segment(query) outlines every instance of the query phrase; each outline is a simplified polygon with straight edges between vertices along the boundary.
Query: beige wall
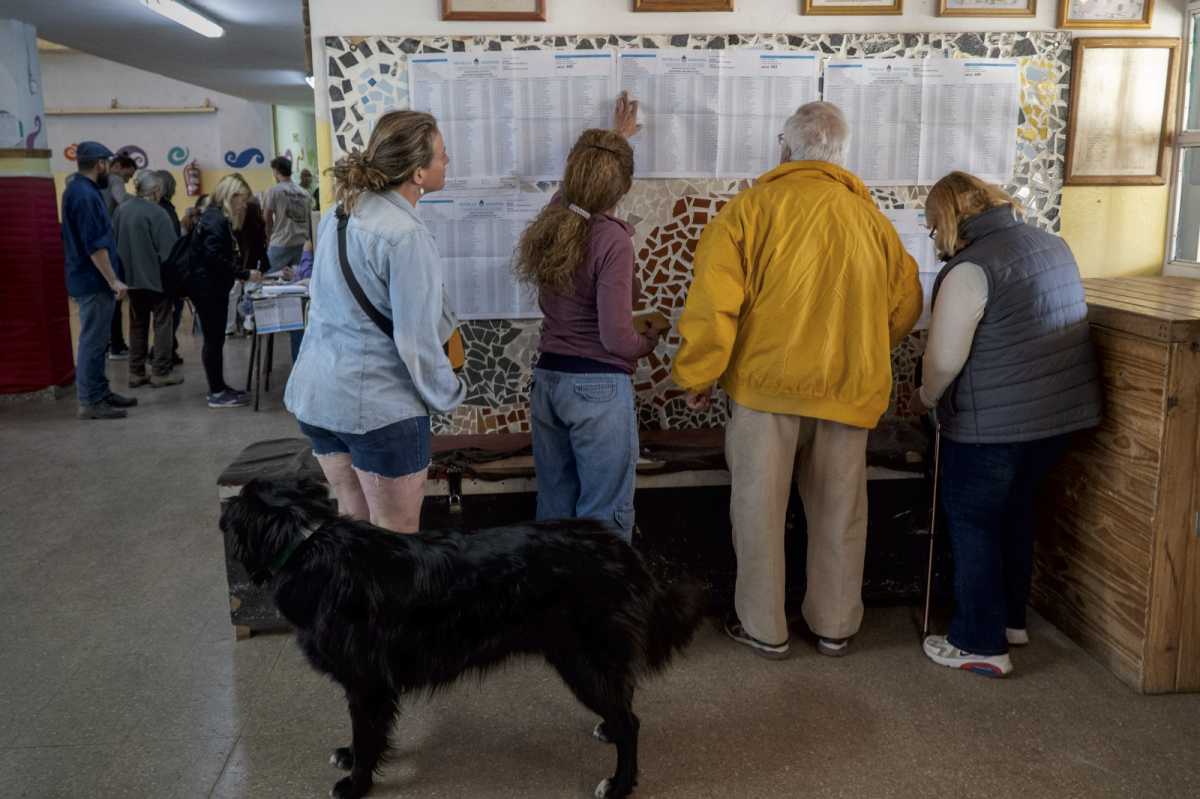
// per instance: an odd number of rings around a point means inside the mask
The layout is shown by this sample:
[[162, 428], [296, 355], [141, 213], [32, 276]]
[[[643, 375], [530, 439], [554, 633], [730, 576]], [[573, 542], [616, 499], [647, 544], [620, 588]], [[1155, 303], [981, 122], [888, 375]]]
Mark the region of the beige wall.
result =
[[1135, 186], [1131, 187], [1064, 187], [1062, 199], [1062, 234], [1073, 250], [1084, 278], [1160, 274], [1163, 264], [1170, 190], [1165, 186]]

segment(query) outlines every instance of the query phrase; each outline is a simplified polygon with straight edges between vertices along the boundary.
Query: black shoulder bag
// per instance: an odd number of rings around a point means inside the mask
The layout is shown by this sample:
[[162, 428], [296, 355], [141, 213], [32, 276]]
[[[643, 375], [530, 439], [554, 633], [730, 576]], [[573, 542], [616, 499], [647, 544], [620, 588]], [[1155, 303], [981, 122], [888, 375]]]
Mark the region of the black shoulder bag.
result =
[[338, 246], [341, 271], [350, 290], [361, 308], [367, 315], [386, 336], [392, 338], [394, 333], [393, 322], [371, 303], [366, 296], [349, 263], [347, 254], [346, 233], [349, 220], [349, 216], [340, 206], [336, 212], [338, 223]]

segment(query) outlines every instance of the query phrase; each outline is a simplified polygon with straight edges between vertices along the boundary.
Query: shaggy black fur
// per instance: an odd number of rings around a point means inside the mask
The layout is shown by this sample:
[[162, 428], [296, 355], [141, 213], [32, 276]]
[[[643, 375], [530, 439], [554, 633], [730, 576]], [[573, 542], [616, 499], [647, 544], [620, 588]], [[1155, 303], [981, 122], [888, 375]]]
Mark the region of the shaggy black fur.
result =
[[352, 721], [352, 744], [334, 751], [331, 762], [351, 773], [334, 785], [333, 797], [349, 799], [365, 795], [387, 751], [391, 728], [403, 696], [451, 684], [470, 671], [484, 671], [515, 655], [540, 654], [556, 669], [578, 700], [602, 718], [594, 735], [617, 745], [616, 773], [597, 787], [597, 797], [628, 797], [636, 783], [639, 722], [631, 707], [638, 677], [661, 669], [689, 643], [703, 613], [700, 592], [690, 583], [660, 587], [631, 547], [597, 523], [577, 520], [500, 527], [469, 534], [439, 531], [400, 536], [338, 515], [322, 484], [303, 480], [283, 482], [252, 481], [224, 505], [220, 525], [233, 541], [234, 554], [258, 583], [272, 580], [278, 609], [297, 629], [298, 642], [313, 667], [344, 686]]

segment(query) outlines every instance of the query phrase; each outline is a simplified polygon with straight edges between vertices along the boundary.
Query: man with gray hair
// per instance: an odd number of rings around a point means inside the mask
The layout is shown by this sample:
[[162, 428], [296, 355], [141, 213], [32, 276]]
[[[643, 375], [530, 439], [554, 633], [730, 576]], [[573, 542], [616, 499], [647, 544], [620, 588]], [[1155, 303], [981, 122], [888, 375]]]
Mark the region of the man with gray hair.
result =
[[[173, 325], [173, 299], [164, 293], [161, 266], [169, 255], [177, 237], [168, 214], [159, 204], [163, 190], [162, 177], [154, 170], [143, 169], [134, 176], [136, 196], [119, 206], [114, 216], [114, 225], [118, 254], [125, 266], [130, 302], [130, 339], [129, 388], [137, 388], [148, 384], [155, 387], [175, 385], [183, 382], [182, 376], [172, 373], [174, 340]], [[150, 375], [146, 370], [149, 331], [152, 320], [154, 329], [154, 348]]]
[[849, 130], [838, 107], [817, 101], [798, 108], [780, 133], [781, 164], [726, 204], [702, 234], [694, 261], [694, 280], [678, 327], [683, 341], [674, 359], [673, 376], [692, 410], [705, 411], [718, 381], [730, 397], [730, 417], [726, 429], [726, 456], [732, 475], [731, 517], [738, 568], [734, 612], [725, 622], [727, 635], [766, 658], [787, 657], [790, 632], [785, 609], [785, 518], [793, 471], [803, 501], [808, 530], [807, 584], [802, 613], [823, 655], [843, 656], [863, 617], [861, 590], [867, 528], [866, 449], [868, 434], [887, 409], [892, 388], [891, 351], [911, 331], [923, 308], [917, 267], [889, 220], [879, 211], [861, 180], [844, 168]]

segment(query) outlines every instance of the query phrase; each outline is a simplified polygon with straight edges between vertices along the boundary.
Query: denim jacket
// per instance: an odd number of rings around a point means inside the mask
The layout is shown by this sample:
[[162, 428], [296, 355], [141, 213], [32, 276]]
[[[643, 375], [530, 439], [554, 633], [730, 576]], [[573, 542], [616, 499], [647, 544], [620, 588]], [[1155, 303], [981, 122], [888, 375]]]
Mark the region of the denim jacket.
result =
[[344, 279], [339, 263], [336, 213], [327, 213], [320, 224], [311, 282], [308, 326], [285, 393], [285, 406], [302, 422], [337, 432], [363, 434], [412, 417], [449, 412], [463, 401], [466, 391], [441, 347], [458, 324], [445, 296], [441, 263], [434, 238], [409, 202], [394, 192], [362, 194], [347, 226], [347, 258], [368, 300], [394, 323], [394, 338], [390, 341], [360, 308]]

